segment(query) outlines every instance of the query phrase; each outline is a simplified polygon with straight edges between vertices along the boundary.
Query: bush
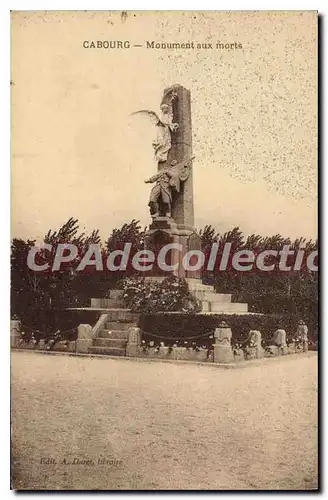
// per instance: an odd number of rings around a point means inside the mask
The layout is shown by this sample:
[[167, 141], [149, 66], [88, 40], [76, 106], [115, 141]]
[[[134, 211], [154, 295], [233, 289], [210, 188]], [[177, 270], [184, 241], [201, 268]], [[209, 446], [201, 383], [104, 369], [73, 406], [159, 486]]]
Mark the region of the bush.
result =
[[126, 306], [134, 312], [138, 312], [144, 314], [151, 314], [164, 311], [180, 311], [186, 313], [191, 313], [201, 311], [201, 303], [189, 290], [186, 280], [173, 276], [169, 276], [160, 282], [158, 281], [147, 281], [143, 278], [125, 278], [120, 285], [123, 290], [123, 298]]

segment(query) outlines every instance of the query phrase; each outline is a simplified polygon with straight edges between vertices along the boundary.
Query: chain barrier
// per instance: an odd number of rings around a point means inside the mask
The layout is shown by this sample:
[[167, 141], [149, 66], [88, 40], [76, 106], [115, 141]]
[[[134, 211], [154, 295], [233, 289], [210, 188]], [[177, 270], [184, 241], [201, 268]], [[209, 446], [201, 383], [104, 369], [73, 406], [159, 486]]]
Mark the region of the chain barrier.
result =
[[163, 340], [167, 340], [165, 339], [171, 340], [180, 341], [178, 342], [185, 340], [193, 340], [193, 339], [209, 337], [210, 333], [206, 333], [201, 335], [186, 337], [177, 338], [176, 336], [174, 337], [172, 337], [164, 335], [160, 336], [149, 332], [146, 332], [142, 330], [141, 332], [142, 334]]
[[47, 337], [48, 337], [55, 334], [55, 333], [59, 333], [62, 335], [67, 333], [72, 332], [78, 328], [78, 326], [76, 327], [71, 328], [67, 330], [62, 331], [58, 330], [54, 333], [52, 334], [35, 329], [21, 323], [21, 327], [30, 331], [33, 333], [38, 333]]
[[[155, 338], [162, 340], [162, 341], [167, 340], [171, 340], [179, 342], [184, 341], [198, 339], [207, 337], [210, 341], [214, 338], [213, 334], [209, 333], [205, 333], [200, 335], [178, 338], [175, 335], [174, 337], [163, 335], [160, 336], [150, 332], [141, 331], [142, 334]], [[21, 322], [21, 327], [30, 331], [33, 333], [38, 333], [47, 337], [57, 334], [63, 335], [67, 333], [72, 332], [78, 328], [78, 326], [62, 331], [58, 330], [52, 334], [47, 333], [28, 326], [22, 323]], [[249, 338], [248, 337], [244, 342], [237, 342], [241, 347], [249, 342]], [[316, 346], [316, 343], [309, 339], [308, 344], [312, 346]]]

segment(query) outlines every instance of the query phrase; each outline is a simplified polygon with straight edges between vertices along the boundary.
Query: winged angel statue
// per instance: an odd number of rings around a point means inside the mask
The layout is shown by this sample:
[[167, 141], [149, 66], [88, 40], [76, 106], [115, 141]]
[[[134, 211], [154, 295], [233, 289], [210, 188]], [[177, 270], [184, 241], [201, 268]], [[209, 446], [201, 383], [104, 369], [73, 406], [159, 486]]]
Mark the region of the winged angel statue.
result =
[[139, 110], [131, 114], [133, 115], [140, 114], [150, 118], [153, 121], [157, 128], [157, 136], [152, 144], [155, 151], [155, 158], [157, 162], [161, 163], [167, 160], [168, 153], [171, 148], [171, 133], [176, 131], [179, 127], [178, 123], [173, 123], [173, 113], [172, 102], [176, 99], [177, 95], [173, 90], [171, 90], [165, 94], [162, 100], [160, 108], [161, 112], [161, 119], [156, 112], [149, 110]]
[[153, 145], [155, 152], [155, 158], [158, 164], [158, 172], [149, 179], [144, 182], [149, 183], [156, 183], [151, 191], [149, 203], [150, 211], [153, 218], [163, 216], [171, 218], [171, 211], [173, 196], [174, 193], [179, 193], [181, 189], [181, 182], [184, 182], [188, 178], [193, 158], [185, 160], [179, 163], [174, 158], [169, 166], [165, 165], [172, 143], [171, 141], [172, 135], [178, 128], [179, 124], [173, 122], [173, 103], [177, 96], [174, 88], [170, 88], [164, 95], [160, 106], [161, 114], [161, 119], [154, 111], [146, 110], [142, 110], [132, 113], [132, 115], [141, 114], [152, 119], [157, 129], [157, 138], [153, 141]]

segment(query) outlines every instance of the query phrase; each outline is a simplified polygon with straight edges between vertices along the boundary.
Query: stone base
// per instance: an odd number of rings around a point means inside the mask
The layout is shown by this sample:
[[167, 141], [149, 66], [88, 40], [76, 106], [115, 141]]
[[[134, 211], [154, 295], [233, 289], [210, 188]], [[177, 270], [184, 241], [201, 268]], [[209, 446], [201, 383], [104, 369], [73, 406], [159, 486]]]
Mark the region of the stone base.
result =
[[262, 347], [252, 347], [247, 349], [247, 359], [259, 359], [264, 357], [264, 351]]
[[166, 230], [172, 232], [176, 232], [177, 228], [177, 225], [173, 219], [169, 217], [163, 216], [157, 216], [159, 217], [154, 217], [152, 218], [152, 222], [149, 226], [149, 234], [151, 235], [152, 230], [153, 231], [162, 230]]
[[256, 358], [259, 359], [264, 357], [264, 349], [261, 347], [257, 347], [256, 350]]
[[10, 322], [11, 342], [11, 346], [12, 348], [19, 347], [21, 343], [22, 339], [21, 334], [20, 336], [21, 328], [21, 322], [18, 320], [11, 320]]
[[93, 342], [92, 339], [77, 339], [76, 342], [76, 352], [81, 353], [87, 353], [89, 352], [89, 348], [91, 347]]
[[11, 334], [11, 348], [15, 348], [20, 347], [22, 343], [22, 339], [20, 334]]
[[227, 345], [214, 345], [214, 362], [217, 363], [229, 363], [234, 362], [234, 355], [231, 346]]
[[239, 354], [234, 354], [234, 361], [238, 363], [238, 362], [242, 362], [245, 361], [245, 358], [243, 353]]
[[164, 277], [172, 275], [172, 274], [181, 278], [194, 278], [200, 279], [201, 275], [201, 269], [194, 271], [187, 271], [182, 264], [184, 256], [189, 250], [201, 250], [201, 241], [199, 236], [194, 228], [190, 228], [181, 224], [177, 225], [175, 221], [171, 218], [165, 217], [154, 218], [145, 236], [145, 248], [154, 251], [156, 256], [155, 263], [157, 262], [157, 257], [160, 251], [165, 245], [172, 244], [181, 245], [181, 250], [174, 248], [167, 252], [165, 263], [169, 266], [175, 266], [176, 269], [166, 271], [154, 265], [153, 270], [148, 272], [144, 274], [152, 277]]
[[126, 349], [126, 356], [131, 357], [137, 357], [138, 355], [139, 349], [137, 344], [127, 344]]
[[76, 341], [76, 352], [83, 353], [87, 353], [89, 352], [89, 348], [92, 346], [93, 342], [93, 333], [92, 328], [90, 325], [86, 324], [80, 324], [78, 327], [78, 337]]

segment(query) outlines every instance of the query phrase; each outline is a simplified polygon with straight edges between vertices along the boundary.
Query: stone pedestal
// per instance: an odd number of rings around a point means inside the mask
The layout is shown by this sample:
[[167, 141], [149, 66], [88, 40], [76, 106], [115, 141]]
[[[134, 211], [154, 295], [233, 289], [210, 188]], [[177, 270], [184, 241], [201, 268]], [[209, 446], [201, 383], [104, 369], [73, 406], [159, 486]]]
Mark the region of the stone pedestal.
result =
[[47, 345], [45, 339], [41, 339], [39, 340], [38, 349], [42, 350], [46, 350]]
[[165, 346], [160, 346], [159, 349], [159, 355], [162, 357], [164, 357], [168, 355], [169, 347]]
[[[196, 232], [188, 229], [182, 229], [178, 227], [174, 220], [164, 217], [159, 217], [153, 220], [145, 237], [145, 248], [150, 249], [156, 254], [154, 269], [148, 273], [144, 273], [148, 276], [157, 277], [164, 277], [172, 274], [181, 278], [196, 278], [200, 279], [201, 275], [201, 269], [191, 270], [186, 270], [183, 264], [183, 259], [188, 251], [197, 250], [201, 250], [201, 242], [200, 238]], [[191, 266], [197, 263], [197, 256], [191, 256], [190, 261]], [[166, 251], [162, 250], [168, 245], [173, 245], [168, 247]], [[160, 260], [165, 266], [157, 264]], [[172, 270], [165, 268], [172, 265]]]
[[262, 347], [262, 345], [261, 332], [257, 330], [250, 330], [249, 335], [249, 341], [252, 346], [249, 351], [253, 354], [250, 357], [257, 359], [264, 357], [264, 350]]
[[19, 347], [19, 346], [21, 343], [21, 334], [20, 336], [21, 328], [21, 322], [18, 320], [11, 320], [10, 324], [11, 332], [11, 346], [12, 348]]
[[232, 334], [230, 327], [223, 321], [215, 331], [214, 335], [215, 339], [215, 344], [213, 345], [214, 349], [214, 363], [229, 363], [234, 362], [234, 356], [231, 344], [231, 340]]
[[140, 328], [136, 327], [130, 327], [128, 331], [128, 342], [126, 348], [126, 355], [130, 357], [137, 357], [138, 353], [138, 346], [140, 345], [141, 337], [141, 333]]
[[[186, 179], [180, 183], [179, 193], [172, 188], [172, 197], [171, 218], [162, 216], [153, 219], [145, 238], [145, 248], [153, 250], [157, 256], [163, 246], [171, 243], [181, 245], [181, 251], [172, 248], [165, 259], [166, 264], [174, 266], [178, 268], [170, 271], [156, 268], [148, 275], [155, 277], [166, 276], [172, 274], [182, 278], [200, 278], [201, 270], [185, 270], [181, 262], [188, 250], [200, 250], [201, 241], [194, 226], [194, 215], [192, 165]], [[178, 129], [171, 134], [171, 145], [166, 162], [159, 162], [158, 171], [169, 167], [174, 160], [179, 163], [192, 159], [192, 132], [190, 91], [178, 84], [164, 90], [164, 95], [168, 95], [172, 90], [176, 96], [172, 103], [173, 122], [179, 125]], [[197, 261], [197, 257], [193, 256], [191, 260], [192, 267]]]
[[76, 352], [83, 353], [88, 353], [93, 341], [93, 333], [92, 328], [90, 325], [86, 324], [82, 324], [78, 326], [78, 336], [76, 342]]
[[288, 354], [288, 349], [286, 339], [286, 331], [282, 329], [278, 329], [274, 332], [273, 337], [273, 344], [278, 347], [278, 353], [279, 355], [283, 355]]
[[214, 362], [217, 363], [229, 363], [234, 362], [234, 356], [232, 351], [231, 346], [221, 345], [214, 345]]
[[297, 327], [297, 338], [301, 339], [303, 348], [303, 351], [306, 352], [308, 351], [308, 328], [306, 324], [305, 324], [303, 320], [300, 320]]

